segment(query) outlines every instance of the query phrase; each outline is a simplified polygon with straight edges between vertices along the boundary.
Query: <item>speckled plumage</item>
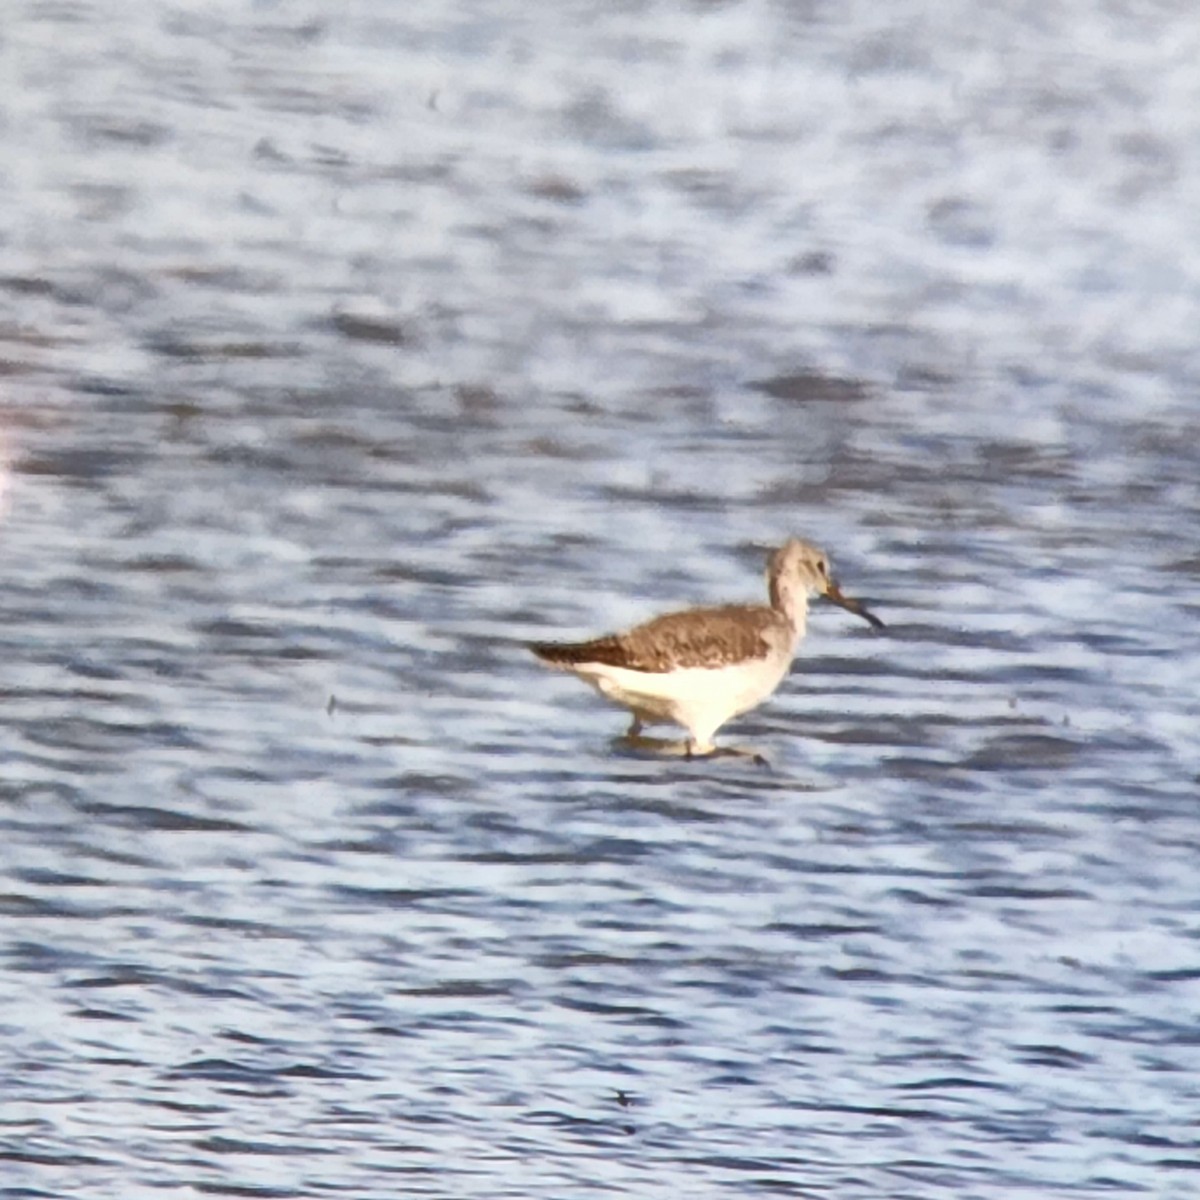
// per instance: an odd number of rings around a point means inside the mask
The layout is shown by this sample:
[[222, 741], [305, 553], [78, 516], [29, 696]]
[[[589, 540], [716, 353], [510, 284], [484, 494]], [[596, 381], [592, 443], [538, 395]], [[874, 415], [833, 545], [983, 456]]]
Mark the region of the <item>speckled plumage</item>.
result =
[[767, 606], [729, 605], [662, 615], [627, 631], [577, 644], [535, 643], [529, 647], [544, 661], [563, 666], [591, 662], [651, 673], [664, 673], [680, 667], [714, 668], [770, 655], [780, 642], [791, 637], [790, 627], [782, 616]]
[[623, 632], [577, 643], [531, 643], [529, 648], [547, 664], [571, 671], [634, 714], [630, 734], [639, 733], [643, 721], [673, 721], [689, 731], [688, 753], [713, 753], [712, 735], [725, 721], [758, 705], [774, 691], [786, 673], [805, 631], [809, 595], [823, 595], [879, 628], [883, 624], [859, 602], [844, 596], [829, 575], [827, 556], [815, 546], [793, 538], [771, 554], [768, 564], [769, 605], [732, 605], [691, 609], [661, 616]]

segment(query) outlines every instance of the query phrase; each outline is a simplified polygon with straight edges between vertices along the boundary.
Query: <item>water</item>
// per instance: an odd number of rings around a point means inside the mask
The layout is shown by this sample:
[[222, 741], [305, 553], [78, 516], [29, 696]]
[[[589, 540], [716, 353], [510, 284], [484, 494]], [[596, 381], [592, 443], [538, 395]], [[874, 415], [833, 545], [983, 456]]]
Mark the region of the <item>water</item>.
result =
[[[1200, 238], [1200, 29], [1188, 4], [991, 6], [719, 4], [322, 6], [232, 0], [219, 6], [11, 4], [0, 40], [0, 425], [5, 453], [0, 604], [2, 797], [0, 1196], [501, 1196], [1184, 1197], [1196, 1190], [1200, 656], [1197, 651]], [[523, 652], [522, 639], [597, 633], [681, 604], [758, 597], [764, 548], [795, 532], [827, 546], [845, 585], [888, 620], [887, 634], [821, 607], [796, 670], [774, 699], [724, 732], [771, 763], [647, 761], [612, 746], [625, 717]]]

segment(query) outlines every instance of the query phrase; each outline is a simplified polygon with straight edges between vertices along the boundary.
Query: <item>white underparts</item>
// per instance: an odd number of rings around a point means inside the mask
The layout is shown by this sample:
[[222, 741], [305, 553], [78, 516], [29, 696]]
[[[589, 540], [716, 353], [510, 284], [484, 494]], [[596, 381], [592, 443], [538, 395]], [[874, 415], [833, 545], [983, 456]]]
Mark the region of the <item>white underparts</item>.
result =
[[778, 654], [715, 668], [679, 668], [666, 672], [642, 672], [600, 663], [574, 663], [568, 668], [610, 699], [628, 708], [643, 721], [672, 721], [688, 730], [693, 753], [709, 753], [713, 749], [712, 738], [719, 727], [731, 718], [758, 705], [776, 689], [790, 666], [791, 655]]

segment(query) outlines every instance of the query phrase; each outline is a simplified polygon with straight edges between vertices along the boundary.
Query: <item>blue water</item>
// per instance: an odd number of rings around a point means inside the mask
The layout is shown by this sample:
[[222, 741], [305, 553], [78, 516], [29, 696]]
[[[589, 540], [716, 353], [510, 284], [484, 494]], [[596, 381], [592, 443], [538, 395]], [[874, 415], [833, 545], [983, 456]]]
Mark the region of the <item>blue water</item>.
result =
[[[293, 2], [107, 6], [70, 1], [11, 5], [0, 33], [0, 762], [0, 1198], [743, 1196], [981, 1200], [1197, 1194], [1200, 821], [1200, 525], [1200, 27], [1190, 6], [827, 4], [303, 5]], [[816, 609], [798, 666], [772, 701], [721, 733], [770, 762], [634, 757], [613, 743], [626, 717], [524, 652], [524, 639], [598, 634], [684, 604], [760, 598], [765, 550], [793, 533], [825, 545], [844, 584], [889, 622], [883, 635], [833, 608]]]

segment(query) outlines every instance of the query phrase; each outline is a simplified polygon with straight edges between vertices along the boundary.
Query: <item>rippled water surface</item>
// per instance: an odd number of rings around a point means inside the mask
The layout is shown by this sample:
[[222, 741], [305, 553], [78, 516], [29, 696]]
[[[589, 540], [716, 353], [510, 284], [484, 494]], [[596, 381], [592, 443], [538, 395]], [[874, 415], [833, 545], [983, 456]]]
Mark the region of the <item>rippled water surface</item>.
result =
[[[1200, 1186], [1200, 650], [1200, 258], [1200, 27], [1191, 4], [832, 5], [775, 2], [486, 5], [341, 3], [102, 4], [16, 0], [0, 29], [0, 430], [3, 452], [0, 720], [0, 1196], [522, 1197], [767, 1195], [856, 1198], [1193, 1197]], [[614, 742], [626, 719], [570, 678], [542, 671], [522, 641], [600, 633], [678, 605], [760, 597], [764, 550], [794, 532], [827, 546], [844, 583], [889, 622], [881, 635], [830, 606], [816, 608], [798, 665], [772, 701], [722, 732], [770, 762], [638, 757]]]

